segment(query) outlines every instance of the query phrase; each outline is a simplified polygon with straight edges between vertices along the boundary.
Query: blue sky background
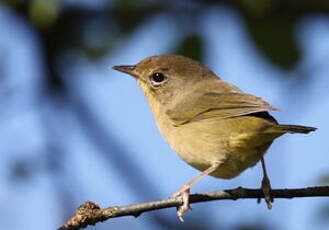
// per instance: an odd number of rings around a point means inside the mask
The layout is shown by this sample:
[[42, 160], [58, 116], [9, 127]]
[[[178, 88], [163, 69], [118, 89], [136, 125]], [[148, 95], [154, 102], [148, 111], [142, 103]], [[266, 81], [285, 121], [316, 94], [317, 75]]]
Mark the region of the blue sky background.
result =
[[[131, 36], [117, 43], [111, 53], [99, 63], [92, 62], [76, 51], [70, 51], [61, 57], [58, 65], [72, 95], [72, 100], [82, 101], [96, 117], [106, 132], [125, 154], [120, 157], [118, 151], [107, 152], [108, 158], [99, 153], [101, 148], [90, 143], [88, 135], [81, 130], [81, 126], [70, 108], [61, 104], [49, 104], [44, 93], [44, 76], [47, 70], [42, 69], [43, 58], [40, 54], [38, 37], [30, 26], [8, 8], [0, 6], [0, 91], [1, 99], [0, 154], [0, 229], [55, 229], [73, 214], [73, 209], [86, 200], [94, 201], [102, 206], [123, 205], [165, 198], [176, 191], [187, 181], [199, 173], [178, 158], [159, 134], [147, 103], [134, 80], [109, 68], [114, 65], [133, 64], [150, 55], [168, 53], [177, 39], [182, 39], [178, 29], [166, 15], [159, 15], [136, 29]], [[273, 188], [289, 188], [319, 185], [321, 177], [328, 174], [328, 122], [329, 102], [328, 98], [329, 76], [329, 17], [324, 15], [313, 15], [300, 21], [296, 30], [296, 40], [303, 54], [301, 62], [291, 71], [283, 71], [268, 61], [254, 45], [244, 27], [244, 21], [236, 11], [230, 8], [222, 7], [205, 11], [198, 24], [206, 42], [206, 54], [204, 63], [225, 80], [230, 82], [247, 92], [260, 96], [283, 111], [271, 113], [282, 123], [307, 125], [320, 128], [310, 135], [286, 135], [276, 140], [266, 155], [267, 166]], [[321, 207], [328, 202], [327, 198], [299, 198], [291, 200], [276, 199], [272, 210], [268, 211], [264, 203], [258, 205], [255, 200], [222, 201], [193, 205], [193, 210], [185, 215], [186, 222], [193, 221], [207, 225], [211, 229], [227, 228], [241, 224], [263, 223], [275, 229], [306, 230], [315, 229], [320, 230], [328, 229], [328, 222], [318, 217]], [[208, 177], [193, 186], [192, 193], [239, 187], [259, 188], [262, 176], [261, 168], [258, 164], [231, 181]], [[94, 229], [159, 229], [152, 219], [162, 215], [175, 220], [175, 209], [168, 209], [152, 214], [146, 213], [136, 219], [131, 217], [117, 218], [98, 225]], [[44, 169], [49, 167], [46, 161], [40, 161], [47, 153], [45, 131], [41, 124], [45, 116], [51, 127], [50, 138], [56, 154], [68, 153], [61, 158], [61, 172], [51, 173]], [[16, 159], [28, 159], [39, 163], [30, 165], [36, 173], [27, 180], [12, 182], [10, 167]], [[131, 167], [138, 170], [145, 179], [134, 185], [134, 175], [129, 174]], [[129, 160], [128, 169], [110, 162], [118, 157], [122, 160]], [[55, 186], [62, 186], [66, 197], [59, 201]], [[307, 82], [301, 83], [299, 75], [307, 76]], [[173, 221], [175, 226], [182, 228], [181, 223]], [[72, 64], [70, 69], [62, 68], [68, 63]], [[146, 197], [143, 188], [149, 191]]]

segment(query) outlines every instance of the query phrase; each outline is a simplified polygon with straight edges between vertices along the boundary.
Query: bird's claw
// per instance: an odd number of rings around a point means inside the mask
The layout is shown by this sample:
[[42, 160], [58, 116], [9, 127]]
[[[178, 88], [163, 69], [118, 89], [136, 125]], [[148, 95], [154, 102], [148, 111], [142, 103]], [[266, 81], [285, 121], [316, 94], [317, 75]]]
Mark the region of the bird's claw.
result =
[[179, 191], [172, 195], [172, 197], [177, 198], [181, 197], [183, 203], [181, 206], [177, 207], [177, 211], [176, 212], [178, 217], [181, 222], [184, 222], [184, 218], [183, 217], [184, 213], [191, 209], [189, 204], [190, 186], [186, 185], [184, 185]]
[[262, 181], [262, 189], [264, 194], [264, 198], [267, 205], [268, 209], [271, 209], [272, 208], [272, 204], [274, 201], [274, 200], [270, 193], [271, 193], [271, 185], [269, 179], [266, 177], [264, 177]]

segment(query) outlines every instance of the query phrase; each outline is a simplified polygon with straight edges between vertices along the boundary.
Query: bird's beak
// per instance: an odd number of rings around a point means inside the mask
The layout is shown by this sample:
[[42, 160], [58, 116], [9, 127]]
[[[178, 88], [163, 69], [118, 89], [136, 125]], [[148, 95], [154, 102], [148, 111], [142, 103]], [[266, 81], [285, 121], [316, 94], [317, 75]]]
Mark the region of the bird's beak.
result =
[[112, 67], [113, 69], [121, 72], [126, 73], [134, 77], [135, 78], [137, 78], [137, 74], [135, 73], [136, 65], [122, 65], [118, 66], [114, 66]]

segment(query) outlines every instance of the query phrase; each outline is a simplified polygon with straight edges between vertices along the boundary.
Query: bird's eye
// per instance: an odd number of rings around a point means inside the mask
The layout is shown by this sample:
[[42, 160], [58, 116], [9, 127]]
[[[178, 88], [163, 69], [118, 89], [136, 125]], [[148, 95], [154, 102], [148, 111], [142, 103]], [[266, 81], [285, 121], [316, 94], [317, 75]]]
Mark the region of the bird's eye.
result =
[[158, 73], [155, 73], [150, 76], [150, 80], [153, 86], [158, 86], [165, 82], [166, 81], [166, 77], [161, 73], [157, 72]]

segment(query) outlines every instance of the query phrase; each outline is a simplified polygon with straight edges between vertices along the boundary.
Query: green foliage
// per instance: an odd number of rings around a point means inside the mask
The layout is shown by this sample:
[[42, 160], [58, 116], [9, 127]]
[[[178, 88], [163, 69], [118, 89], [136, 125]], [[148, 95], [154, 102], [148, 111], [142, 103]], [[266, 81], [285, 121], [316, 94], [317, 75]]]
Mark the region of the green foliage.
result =
[[174, 47], [174, 52], [175, 54], [179, 54], [192, 58], [192, 59], [201, 61], [203, 58], [203, 52], [204, 50], [202, 38], [197, 34], [193, 34], [185, 37], [184, 38], [178, 45], [175, 49]]
[[295, 66], [300, 59], [300, 52], [296, 44], [294, 31], [296, 22], [296, 18], [288, 16], [278, 15], [272, 15], [271, 17], [259, 18], [246, 17], [246, 24], [252, 38], [255, 44], [264, 55], [271, 60], [274, 64], [286, 69], [289, 69]]

